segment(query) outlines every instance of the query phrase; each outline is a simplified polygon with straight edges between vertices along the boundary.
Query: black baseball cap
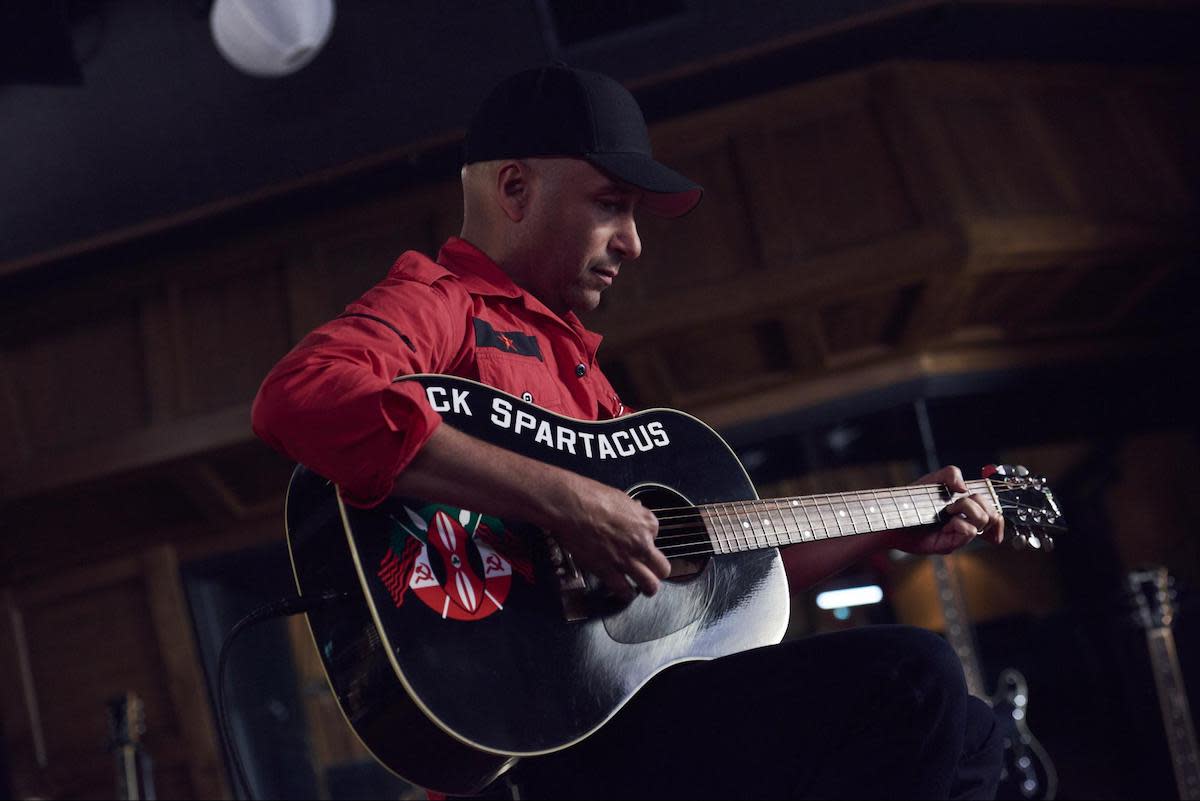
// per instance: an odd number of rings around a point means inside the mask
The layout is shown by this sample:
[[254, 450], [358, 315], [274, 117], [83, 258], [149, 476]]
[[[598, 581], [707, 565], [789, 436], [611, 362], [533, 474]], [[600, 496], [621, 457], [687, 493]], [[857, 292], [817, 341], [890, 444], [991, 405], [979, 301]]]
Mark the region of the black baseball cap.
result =
[[703, 194], [702, 187], [653, 159], [646, 123], [635, 98], [617, 81], [599, 73], [557, 65], [519, 72], [500, 82], [485, 98], [469, 125], [465, 147], [465, 163], [528, 157], [580, 157], [611, 176], [646, 192], [641, 205], [658, 216], [679, 217], [697, 206]]

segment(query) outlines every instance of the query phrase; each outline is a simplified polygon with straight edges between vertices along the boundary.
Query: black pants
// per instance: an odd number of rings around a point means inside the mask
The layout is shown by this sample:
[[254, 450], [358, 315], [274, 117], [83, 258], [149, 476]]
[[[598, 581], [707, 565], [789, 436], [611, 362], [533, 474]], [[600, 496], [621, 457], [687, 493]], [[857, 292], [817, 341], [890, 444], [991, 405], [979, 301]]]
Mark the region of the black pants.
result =
[[566, 751], [521, 762], [515, 776], [522, 798], [994, 798], [1001, 767], [1002, 735], [989, 705], [967, 694], [960, 662], [946, 643], [932, 632], [905, 626], [874, 626], [803, 639], [707, 662], [694, 662], [673, 667], [649, 682], [625, 708], [597, 733]]

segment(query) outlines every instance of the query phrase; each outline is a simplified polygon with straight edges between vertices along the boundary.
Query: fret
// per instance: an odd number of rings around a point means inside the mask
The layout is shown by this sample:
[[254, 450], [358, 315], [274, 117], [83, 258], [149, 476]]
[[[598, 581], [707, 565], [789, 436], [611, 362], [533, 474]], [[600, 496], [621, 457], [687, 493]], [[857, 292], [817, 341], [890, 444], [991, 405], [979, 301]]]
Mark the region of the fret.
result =
[[754, 538], [754, 545], [755, 549], [767, 547], [767, 537], [769, 530], [769, 526], [764, 516], [764, 512], [758, 504], [748, 504], [746, 507], [747, 517], [751, 522], [752, 526], [751, 530]]
[[845, 515], [845, 511], [836, 509], [832, 504], [828, 504], [828, 508], [832, 517], [838, 528], [837, 536], [840, 537], [846, 535], [842, 524], [842, 519]]
[[[773, 547], [777, 547], [781, 545], [781, 534], [786, 531], [786, 524], [783, 520], [777, 508], [770, 508], [765, 511], [770, 529], [768, 536], [768, 546]], [[777, 516], [775, 520], [770, 519], [772, 515]]]
[[908, 500], [902, 504], [908, 515], [914, 518], [913, 522], [904, 521], [906, 526], [918, 525], [920, 521], [919, 514], [916, 509], [916, 500], [912, 494], [911, 489], [906, 487], [904, 490], [907, 496]]
[[836, 510], [833, 504], [826, 500], [822, 512], [822, 516], [828, 518], [836, 528], [836, 530], [827, 523], [826, 526], [827, 536], [831, 538], [844, 536], [844, 528], [842, 524], [842, 518], [837, 515]]
[[743, 532], [732, 509], [731, 504], [723, 503], [720, 506], [730, 532], [729, 543], [730, 551], [735, 553], [744, 550]]
[[713, 545], [713, 552], [719, 554], [729, 552], [725, 541], [725, 534], [723, 530], [723, 523], [719, 519], [717, 511], [712, 505], [699, 507], [701, 518], [709, 532]]
[[802, 532], [804, 527], [796, 513], [796, 509], [800, 503], [798, 499], [794, 498], [784, 499], [785, 505], [785, 509], [792, 518], [792, 525], [789, 529], [791, 536], [788, 537], [789, 542], [802, 541]]
[[876, 530], [871, 519], [871, 514], [868, 510], [867, 506], [863, 499], [863, 492], [855, 493], [855, 499], [862, 510], [864, 519], [863, 521], [864, 527], [862, 533], [869, 533]]
[[756, 518], [760, 520], [762, 531], [762, 547], [772, 547], [778, 542], [771, 542], [774, 535], [774, 524], [770, 516], [770, 510], [760, 503], [757, 508]]
[[714, 504], [707, 507], [712, 513], [714, 521], [717, 523], [720, 534], [721, 550], [722, 553], [732, 553], [734, 550], [732, 544], [732, 534], [727, 520], [723, 514], [719, 504]]
[[831, 533], [825, 510], [815, 499], [809, 508], [815, 516], [817, 524], [814, 528], [814, 539], [817, 540], [828, 538]]
[[888, 522], [882, 506], [879, 501], [878, 495], [875, 489], [870, 490], [872, 498], [872, 508], [877, 512], [879, 521], [879, 530], [889, 530], [891, 527]]
[[735, 541], [738, 551], [751, 551], [749, 527], [742, 510], [734, 502], [726, 505], [727, 511], [730, 515], [732, 524], [735, 532]]
[[747, 540], [743, 522], [734, 505], [730, 503], [723, 503], [721, 505], [729, 521], [731, 529], [733, 533], [731, 544], [733, 550], [739, 552], [747, 550]]
[[894, 491], [889, 491], [887, 497], [895, 509], [896, 522], [894, 524], [896, 528], [904, 528], [904, 522], [903, 513]]
[[801, 541], [812, 541], [817, 537], [816, 532], [809, 513], [808, 507], [801, 499], [799, 502], [800, 508], [804, 515], [805, 521], [805, 526], [801, 532]]
[[761, 529], [755, 510], [743, 503], [738, 506], [740, 518], [743, 524], [743, 530], [746, 534], [747, 550], [755, 550], [761, 547], [760, 533]]

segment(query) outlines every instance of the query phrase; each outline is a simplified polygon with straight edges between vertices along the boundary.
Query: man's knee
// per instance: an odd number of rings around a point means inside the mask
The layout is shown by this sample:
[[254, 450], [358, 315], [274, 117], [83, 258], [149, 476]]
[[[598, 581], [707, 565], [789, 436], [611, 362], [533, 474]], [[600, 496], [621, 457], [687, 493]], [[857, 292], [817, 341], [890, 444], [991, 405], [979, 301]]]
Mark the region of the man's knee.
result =
[[961, 707], [967, 696], [964, 674], [961, 662], [951, 646], [940, 636], [928, 630], [907, 626], [896, 626], [893, 635], [899, 643], [898, 648], [903, 655], [897, 667], [900, 674], [910, 684], [921, 700], [927, 701], [935, 699], [944, 704]]

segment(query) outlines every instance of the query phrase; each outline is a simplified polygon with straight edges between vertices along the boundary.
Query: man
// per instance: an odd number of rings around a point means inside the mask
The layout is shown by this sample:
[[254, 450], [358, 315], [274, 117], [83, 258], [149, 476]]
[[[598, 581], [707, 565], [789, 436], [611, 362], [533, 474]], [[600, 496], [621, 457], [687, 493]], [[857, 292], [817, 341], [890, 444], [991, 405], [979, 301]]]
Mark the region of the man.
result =
[[[673, 218], [698, 204], [702, 188], [653, 160], [642, 112], [627, 91], [606, 76], [560, 67], [519, 72], [492, 90], [473, 120], [466, 138], [463, 233], [445, 244], [436, 263], [411, 251], [400, 257], [385, 280], [303, 341], [271, 371], [254, 404], [254, 429], [264, 440], [338, 484], [348, 502], [371, 507], [392, 494], [422, 498], [531, 523], [555, 533], [581, 568], [596, 575], [616, 596], [653, 595], [671, 567], [655, 543], [657, 518], [622, 491], [473, 439], [441, 423], [417, 386], [391, 379], [411, 373], [448, 373], [482, 381], [566, 416], [589, 419], [615, 417], [627, 411], [595, 362], [599, 339], [574, 314], [595, 309], [603, 292], [641, 250], [634, 213], [643, 210]], [[987, 796], [998, 778], [998, 736], [987, 706], [967, 698], [959, 662], [939, 638], [915, 629], [884, 627], [794, 643], [665, 670], [602, 730], [564, 752], [523, 762], [518, 777], [526, 797], [670, 797]], [[881, 548], [898, 547], [916, 553], [948, 552], [980, 535], [999, 543], [1003, 522], [982, 499], [963, 498], [946, 508], [947, 524], [932, 532], [897, 532], [812, 543], [782, 553], [794, 592]], [[952, 466], [922, 480], [966, 492], [961, 474]]]

